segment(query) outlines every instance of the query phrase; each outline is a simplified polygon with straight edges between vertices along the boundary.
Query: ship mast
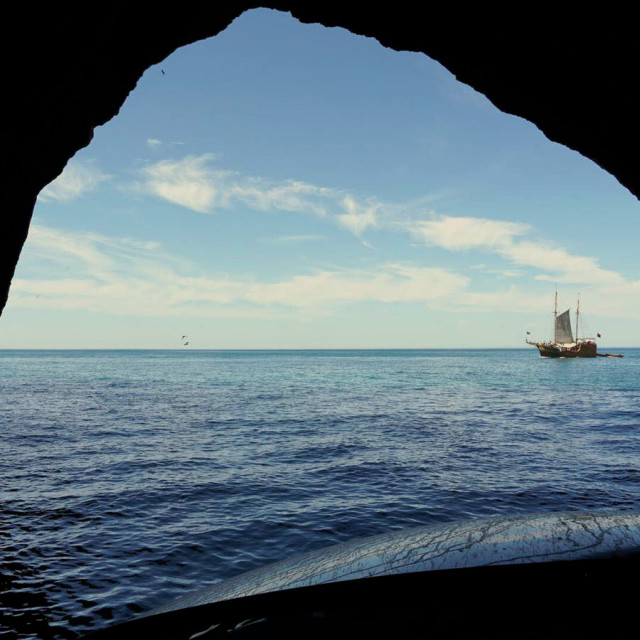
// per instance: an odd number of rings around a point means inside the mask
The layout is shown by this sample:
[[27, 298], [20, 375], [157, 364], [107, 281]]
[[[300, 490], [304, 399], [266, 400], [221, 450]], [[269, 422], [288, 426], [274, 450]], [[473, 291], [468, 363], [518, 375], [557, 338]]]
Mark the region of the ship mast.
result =
[[578, 294], [577, 304], [576, 313], [576, 333], [575, 340], [576, 338], [576, 343], [578, 342], [579, 330], [579, 317], [580, 299], [580, 295]]
[[554, 323], [553, 330], [554, 342], [557, 342], [557, 321], [556, 323], [557, 315], [557, 288], [556, 286], [555, 294], [554, 315]]

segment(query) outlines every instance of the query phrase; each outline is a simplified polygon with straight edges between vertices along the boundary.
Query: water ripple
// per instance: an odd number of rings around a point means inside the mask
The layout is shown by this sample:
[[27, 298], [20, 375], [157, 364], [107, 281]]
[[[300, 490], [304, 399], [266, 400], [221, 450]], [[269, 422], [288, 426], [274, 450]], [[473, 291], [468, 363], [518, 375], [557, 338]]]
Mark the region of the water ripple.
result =
[[0, 417], [4, 428], [0, 472], [0, 637], [76, 638], [87, 631], [122, 620], [192, 590], [285, 557], [355, 538], [407, 527], [474, 517], [568, 509], [639, 508], [640, 447], [635, 436], [639, 425], [640, 352], [632, 349], [621, 362], [545, 362], [530, 351], [158, 352], [0, 352]]

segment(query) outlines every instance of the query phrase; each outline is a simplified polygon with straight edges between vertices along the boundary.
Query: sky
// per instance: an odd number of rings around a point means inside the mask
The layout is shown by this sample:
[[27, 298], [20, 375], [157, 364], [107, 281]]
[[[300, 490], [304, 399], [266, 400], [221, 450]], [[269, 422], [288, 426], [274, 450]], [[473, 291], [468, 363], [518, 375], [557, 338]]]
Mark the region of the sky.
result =
[[300, 24], [285, 13], [261, 9], [245, 13], [218, 36], [181, 49], [145, 73], [115, 119], [95, 131], [94, 141], [71, 160], [62, 175], [40, 192], [29, 234], [0, 323], [0, 348], [492, 348], [524, 346], [526, 330], [533, 338], [550, 339], [555, 287], [561, 310], [581, 303], [586, 334], [602, 333], [601, 346], [640, 346], [640, 263], [635, 259], [640, 225], [640, 203], [614, 178], [579, 154], [548, 140], [531, 122], [498, 111], [490, 102], [423, 54], [396, 52], [342, 29]]

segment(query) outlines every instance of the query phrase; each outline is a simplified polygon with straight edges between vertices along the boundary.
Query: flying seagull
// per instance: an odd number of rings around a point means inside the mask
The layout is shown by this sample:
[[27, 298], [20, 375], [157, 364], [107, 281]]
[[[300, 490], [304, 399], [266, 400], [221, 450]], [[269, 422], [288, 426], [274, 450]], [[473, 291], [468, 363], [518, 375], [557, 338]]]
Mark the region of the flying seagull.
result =
[[190, 344], [191, 343], [188, 342], [184, 343], [184, 346], [186, 346]]

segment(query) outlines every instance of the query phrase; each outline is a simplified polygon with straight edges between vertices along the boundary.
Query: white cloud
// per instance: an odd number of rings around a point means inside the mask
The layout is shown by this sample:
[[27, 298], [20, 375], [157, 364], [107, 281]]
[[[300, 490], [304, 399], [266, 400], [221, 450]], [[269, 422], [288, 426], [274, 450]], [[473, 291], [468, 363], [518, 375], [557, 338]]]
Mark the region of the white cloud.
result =
[[65, 168], [61, 175], [43, 189], [38, 196], [39, 200], [44, 201], [50, 201], [69, 202], [95, 190], [101, 183], [110, 178], [110, 176], [103, 173], [94, 163], [76, 161], [72, 160]]
[[311, 184], [296, 180], [269, 181], [258, 177], [244, 176], [236, 172], [215, 168], [211, 162], [216, 158], [211, 154], [188, 156], [177, 161], [165, 160], [145, 167], [141, 173], [141, 181], [137, 187], [141, 191], [198, 213], [213, 213], [239, 206], [256, 211], [271, 212], [281, 211], [311, 214], [330, 219], [359, 238], [366, 230], [380, 226], [379, 215], [383, 206], [376, 201], [358, 202], [355, 197], [340, 190]]
[[146, 145], [153, 151], [157, 153], [162, 152], [166, 152], [166, 150], [175, 148], [177, 146], [182, 146], [186, 143], [179, 141], [174, 141], [166, 142], [162, 140], [155, 138], [148, 138], [146, 141]]
[[[221, 273], [195, 275], [195, 266], [165, 252], [159, 243], [83, 232], [65, 232], [36, 224], [32, 226], [19, 270], [26, 270], [30, 277], [18, 273], [11, 288], [10, 305], [14, 307], [67, 309], [128, 316], [275, 318], [298, 318], [302, 321], [335, 312], [338, 307], [369, 302], [404, 304], [423, 304], [440, 311], [525, 313], [534, 319], [551, 304], [551, 297], [528, 288], [512, 286], [507, 289], [474, 291], [470, 277], [443, 268], [391, 263], [364, 269], [327, 268], [270, 281]], [[615, 284], [592, 283], [581, 288], [583, 298], [597, 315], [640, 319], [640, 282], [619, 279]]]
[[207, 164], [211, 157], [207, 155], [197, 157], [191, 156], [176, 162], [165, 160], [149, 166], [143, 169], [144, 183], [144, 190], [158, 197], [191, 210], [201, 213], [207, 213], [217, 207], [228, 207], [228, 196], [216, 189], [216, 183], [222, 181], [222, 176], [215, 173], [208, 169]]
[[345, 213], [337, 215], [337, 219], [339, 224], [347, 229], [357, 236], [361, 236], [364, 231], [370, 227], [376, 227], [378, 223], [377, 216], [377, 212], [381, 205], [375, 204], [367, 207], [359, 204], [350, 196], [345, 196], [342, 200], [342, 204], [345, 210]]
[[[228, 314], [233, 306], [239, 314], [282, 307], [319, 313], [334, 305], [368, 301], [389, 302], [424, 302], [450, 310], [496, 310], [507, 306], [512, 310], [535, 311], [543, 300], [530, 293], [513, 288], [497, 291], [474, 292], [469, 277], [442, 268], [384, 265], [368, 270], [327, 269], [296, 275], [271, 283], [222, 275], [193, 277], [194, 268], [163, 252], [159, 243], [81, 233], [73, 234], [36, 225], [30, 231], [29, 246], [41, 257], [83, 276], [71, 279], [68, 273], [54, 281], [48, 274], [38, 281], [16, 280], [11, 295], [26, 305], [36, 289], [47, 292], [47, 304], [131, 314], [170, 314], [183, 313], [218, 314], [224, 305]], [[428, 219], [416, 219], [424, 207], [384, 205], [374, 200], [360, 201], [345, 192], [292, 180], [275, 182], [214, 168], [212, 154], [160, 161], [143, 169], [140, 188], [147, 193], [196, 212], [210, 213], [239, 205], [263, 212], [283, 211], [309, 213], [326, 217], [359, 238], [365, 246], [371, 246], [360, 237], [370, 229], [400, 230], [429, 245], [452, 251], [480, 251], [496, 256], [521, 269], [497, 269], [501, 265], [482, 266], [483, 272], [513, 278], [534, 270], [533, 279], [556, 282], [580, 284], [583, 292], [588, 288], [595, 299], [607, 286], [609, 308], [633, 317], [638, 313], [628, 297], [637, 296], [640, 284], [602, 267], [596, 258], [571, 254], [567, 249], [532, 237], [533, 227], [523, 223], [468, 216], [458, 217], [434, 214]], [[41, 194], [44, 198], [73, 199], [107, 178], [91, 165], [75, 164]], [[258, 240], [271, 243], [303, 242], [323, 238], [316, 235], [292, 235]], [[149, 140], [151, 146], [161, 141]]]
[[117, 272], [121, 265], [126, 265], [128, 261], [143, 254], [154, 254], [161, 246], [159, 242], [141, 241], [129, 238], [110, 237], [90, 232], [65, 232], [37, 224], [32, 224], [29, 231], [27, 248], [39, 256], [65, 268], [72, 269], [80, 268], [84, 272], [96, 278], [109, 278], [112, 271]]
[[469, 281], [466, 277], [438, 268], [421, 268], [390, 264], [372, 271], [344, 270], [323, 270], [310, 275], [298, 276], [276, 283], [265, 283], [252, 286], [246, 294], [248, 300], [264, 304], [281, 304], [297, 307], [312, 307], [329, 303], [350, 303], [368, 301], [389, 302], [427, 302], [455, 294], [465, 288]]
[[441, 216], [435, 219], [418, 221], [411, 223], [410, 231], [414, 236], [434, 245], [450, 250], [466, 250], [474, 248], [492, 248], [497, 249], [510, 245], [515, 237], [523, 235], [531, 229], [529, 225], [504, 221], [499, 221], [482, 218]]
[[[423, 212], [424, 202], [405, 205], [384, 204], [372, 199], [361, 201], [342, 191], [292, 180], [275, 183], [211, 167], [213, 156], [209, 154], [200, 156], [188, 156], [178, 161], [165, 160], [143, 169], [143, 191], [200, 213], [209, 213], [239, 205], [260, 211], [282, 211], [308, 213], [325, 216], [360, 239], [370, 229], [400, 230], [429, 245], [452, 251], [478, 250], [494, 254], [514, 265], [539, 270], [536, 279], [579, 284], [624, 284], [625, 280], [620, 274], [602, 268], [596, 258], [570, 254], [568, 250], [549, 242], [529, 238], [534, 227], [524, 223], [467, 216], [452, 216], [432, 214], [430, 219], [416, 219]], [[521, 272], [501, 269], [502, 276], [517, 277]]]
[[69, 267], [77, 263], [81, 264], [84, 270], [94, 273], [100, 273], [113, 267], [114, 262], [104, 250], [100, 250], [97, 246], [100, 237], [88, 232], [78, 233], [68, 233], [33, 223], [30, 228], [26, 246], [39, 256], [65, 267]]
[[624, 279], [620, 274], [601, 268], [596, 258], [572, 255], [565, 249], [541, 242], [524, 241], [503, 247], [499, 252], [515, 264], [532, 267], [552, 273], [554, 275], [542, 274], [536, 276], [537, 279], [558, 282], [595, 284], [616, 283], [621, 283]]
[[166, 160], [150, 165], [142, 170], [142, 181], [140, 188], [145, 192], [199, 213], [210, 213], [239, 204], [260, 211], [285, 211], [311, 213], [322, 216], [327, 214], [341, 194], [330, 189], [292, 180], [273, 183], [254, 177], [243, 176], [235, 172], [212, 168], [211, 163], [214, 157], [211, 153], [199, 156], [189, 156], [177, 161]]
[[536, 279], [570, 283], [601, 284], [610, 284], [623, 283], [625, 278], [615, 272], [601, 268], [596, 258], [573, 255], [565, 249], [546, 242], [521, 238], [532, 230], [531, 225], [483, 218], [439, 216], [431, 220], [414, 221], [406, 225], [412, 235], [432, 245], [455, 251], [479, 249], [498, 255], [517, 265], [531, 267], [547, 273], [537, 274]]
[[333, 306], [370, 301], [427, 303], [462, 292], [469, 283], [468, 278], [444, 269], [389, 264], [366, 270], [326, 269], [303, 275], [296, 275], [271, 282], [222, 274], [198, 276], [184, 274], [194, 268], [165, 254], [157, 243], [110, 237], [93, 233], [69, 232], [33, 225], [25, 251], [25, 260], [31, 263], [47, 259], [47, 266], [32, 278], [16, 277], [11, 292], [12, 305], [33, 306], [38, 295], [38, 305], [126, 315], [218, 315], [222, 307], [234, 308], [237, 315], [253, 314], [257, 307], [279, 313], [280, 306], [313, 313], [324, 313]]

